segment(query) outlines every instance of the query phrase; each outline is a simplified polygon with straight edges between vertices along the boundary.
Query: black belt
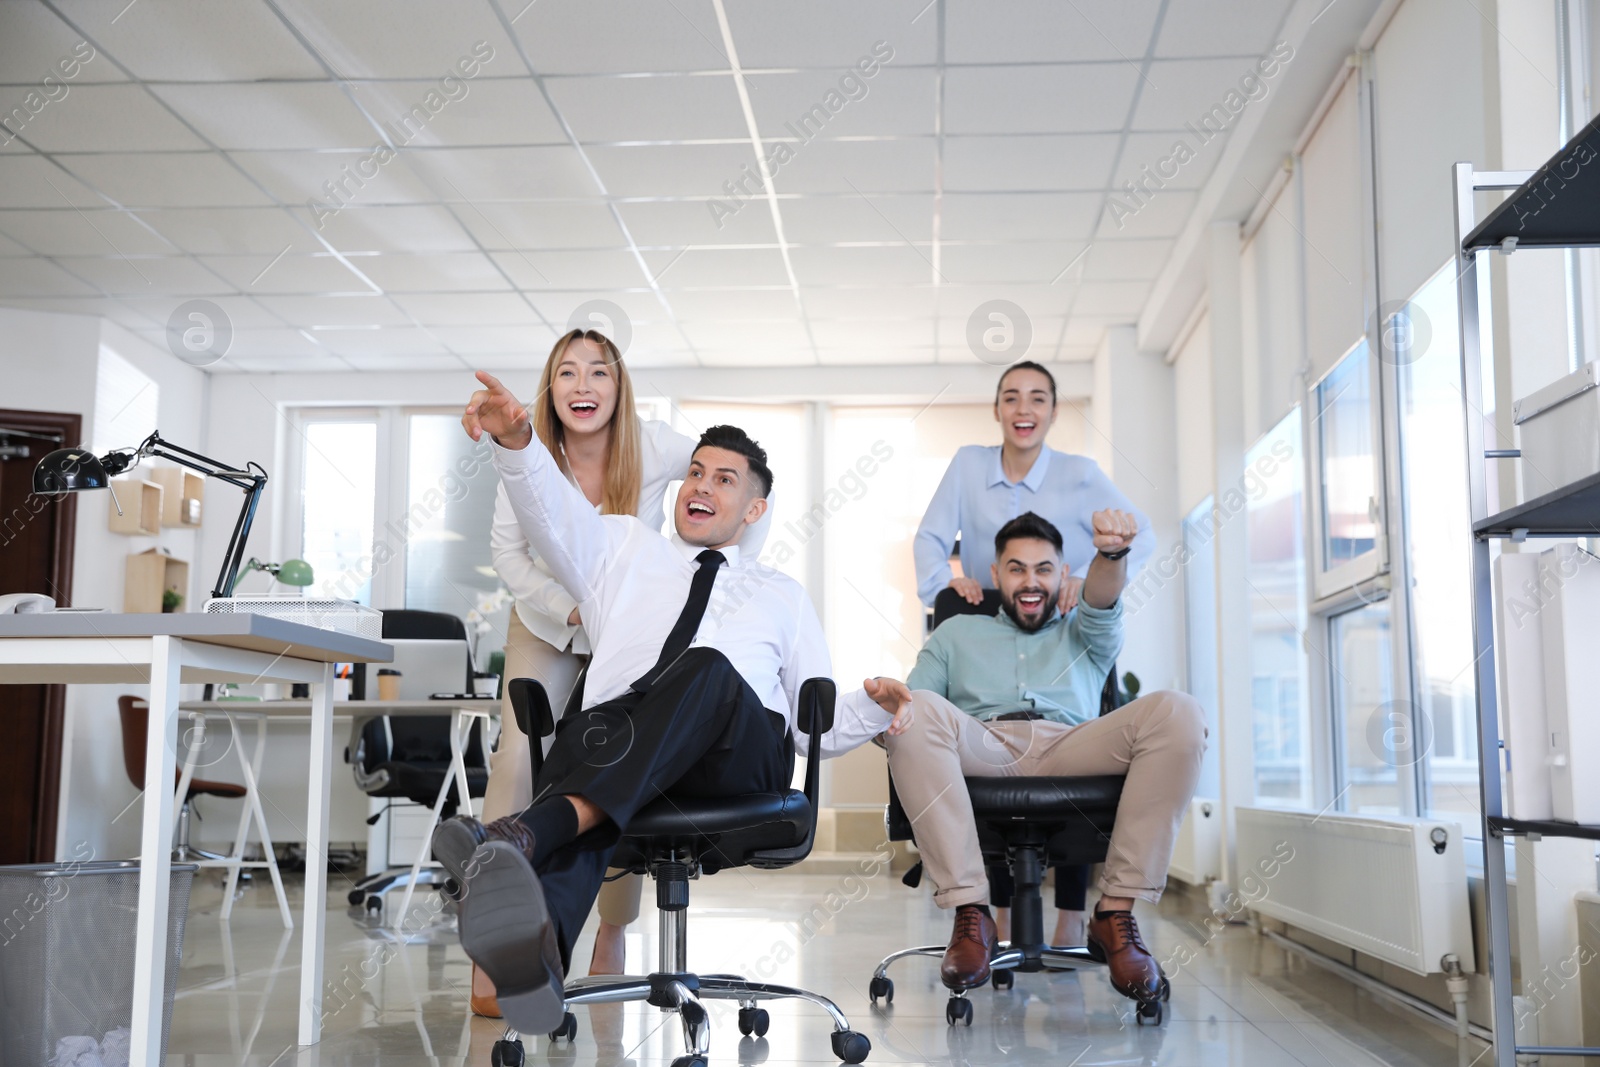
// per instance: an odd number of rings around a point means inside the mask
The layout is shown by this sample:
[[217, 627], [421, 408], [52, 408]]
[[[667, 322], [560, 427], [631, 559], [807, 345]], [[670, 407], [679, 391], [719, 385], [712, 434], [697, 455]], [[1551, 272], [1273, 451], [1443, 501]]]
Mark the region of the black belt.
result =
[[1024, 721], [1043, 720], [1047, 716], [1036, 711], [1020, 710], [991, 717], [988, 721], [992, 722], [1009, 721]]

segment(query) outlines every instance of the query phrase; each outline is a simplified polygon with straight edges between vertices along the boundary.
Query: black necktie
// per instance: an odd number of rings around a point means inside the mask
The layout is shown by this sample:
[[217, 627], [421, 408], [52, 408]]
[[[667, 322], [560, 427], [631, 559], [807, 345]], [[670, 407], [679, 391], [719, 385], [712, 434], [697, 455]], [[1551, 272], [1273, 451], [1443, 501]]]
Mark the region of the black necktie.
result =
[[704, 550], [695, 557], [699, 565], [692, 579], [688, 596], [680, 615], [668, 635], [659, 657], [654, 666], [629, 687], [640, 694], [646, 693], [663, 672], [688, 649], [698, 629], [707, 608], [718, 568], [726, 561], [721, 551]]

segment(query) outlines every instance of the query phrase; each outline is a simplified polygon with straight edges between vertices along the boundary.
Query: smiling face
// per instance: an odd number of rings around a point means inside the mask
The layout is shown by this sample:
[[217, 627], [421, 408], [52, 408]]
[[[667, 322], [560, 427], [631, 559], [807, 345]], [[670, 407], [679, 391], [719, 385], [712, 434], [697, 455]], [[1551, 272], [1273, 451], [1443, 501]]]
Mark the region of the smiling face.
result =
[[1005, 443], [1017, 449], [1031, 449], [1041, 445], [1056, 416], [1055, 396], [1049, 380], [1042, 372], [1028, 368], [1019, 368], [1006, 372], [1002, 377], [995, 407], [995, 415], [1001, 426]]
[[1039, 538], [1017, 537], [1007, 542], [998, 560], [992, 567], [992, 578], [1001, 597], [1003, 610], [1019, 628], [1027, 632], [1037, 631], [1052, 618], [1055, 612], [1063, 571], [1057, 550], [1050, 542]]
[[593, 433], [608, 426], [617, 406], [618, 387], [615, 368], [610, 364], [604, 349], [593, 341], [579, 337], [568, 344], [553, 372], [550, 385], [551, 400], [558, 418], [568, 433], [582, 434]]
[[678, 494], [674, 510], [674, 524], [679, 537], [687, 543], [706, 548], [721, 548], [737, 542], [746, 526], [757, 521], [766, 510], [767, 504], [759, 478], [752, 475], [746, 457], [738, 452], [707, 445], [696, 450]]

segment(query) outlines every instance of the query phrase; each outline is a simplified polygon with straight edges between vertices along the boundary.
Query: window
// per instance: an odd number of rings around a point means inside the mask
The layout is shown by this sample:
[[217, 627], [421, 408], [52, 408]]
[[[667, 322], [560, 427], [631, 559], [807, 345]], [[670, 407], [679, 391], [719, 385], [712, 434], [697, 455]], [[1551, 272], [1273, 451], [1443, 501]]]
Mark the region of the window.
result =
[[[1214, 738], [1219, 736], [1217, 729], [1217, 708], [1219, 703], [1215, 557], [1212, 545], [1214, 498], [1208, 495], [1184, 520], [1182, 534], [1187, 562], [1184, 571], [1187, 691], [1197, 699], [1203, 707]], [[1220, 786], [1218, 765], [1220, 745], [1210, 744], [1203, 759], [1197, 791], [1199, 796], [1220, 797]]]
[[489, 536], [495, 505], [498, 475], [489, 456], [488, 441], [474, 443], [461, 429], [459, 413], [419, 413], [408, 415], [407, 488], [405, 511], [387, 528], [405, 531], [405, 608], [450, 613], [474, 621], [507, 608], [508, 602], [492, 564]]
[[1373, 364], [1368, 343], [1364, 340], [1349, 351], [1312, 390], [1316, 412], [1313, 427], [1320, 479], [1316, 496], [1318, 545], [1317, 597], [1326, 597], [1376, 573], [1380, 564], [1379, 541], [1380, 520], [1375, 423], [1377, 409]]
[[[1305, 653], [1302, 637], [1306, 623], [1305, 570], [1300, 413], [1298, 407], [1266, 434], [1246, 455], [1248, 570], [1256, 788], [1258, 803], [1309, 808], [1312, 796]], [[1219, 508], [1213, 522], [1228, 522], [1233, 515]]]
[[1476, 813], [1478, 809], [1476, 702], [1470, 573], [1470, 543], [1465, 534], [1470, 520], [1460, 387], [1459, 330], [1453, 263], [1438, 272], [1386, 325], [1385, 351], [1394, 350], [1399, 386], [1400, 465], [1410, 601], [1409, 643], [1415, 692], [1412, 748], [1397, 753], [1397, 759], [1417, 765], [1420, 782], [1419, 810], [1430, 815]]
[[1341, 761], [1338, 806], [1342, 811], [1399, 814], [1402, 810], [1397, 771], [1399, 761], [1411, 748], [1411, 717], [1408, 703], [1393, 700], [1391, 610], [1386, 600], [1332, 616], [1329, 622], [1333, 653], [1330, 693]]
[[307, 593], [372, 604], [373, 551], [378, 427], [375, 418], [342, 418], [319, 415], [302, 418], [300, 556], [312, 566], [315, 582]]

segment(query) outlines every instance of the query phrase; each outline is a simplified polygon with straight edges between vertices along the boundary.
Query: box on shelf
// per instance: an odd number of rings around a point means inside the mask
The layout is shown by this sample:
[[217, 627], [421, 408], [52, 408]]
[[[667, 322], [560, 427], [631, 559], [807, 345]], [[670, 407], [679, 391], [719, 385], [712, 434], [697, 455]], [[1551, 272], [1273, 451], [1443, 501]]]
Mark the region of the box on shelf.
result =
[[1600, 366], [1600, 362], [1587, 362], [1583, 367], [1513, 403], [1514, 420], [1519, 429], [1520, 464], [1524, 500], [1532, 500], [1600, 472]]
[[[159, 483], [136, 478], [112, 479], [110, 484], [115, 500], [108, 512], [108, 528], [112, 532], [128, 535], [153, 536], [159, 534], [163, 504], [163, 489]], [[119, 515], [118, 504], [122, 508]]]
[[1540, 619], [1542, 623], [1552, 814], [1556, 820], [1589, 824], [1600, 823], [1600, 778], [1588, 764], [1600, 750], [1600, 715], [1595, 714], [1594, 699], [1600, 688], [1600, 657], [1594, 653], [1600, 638], [1600, 560], [1575, 544], [1560, 544], [1539, 554]]
[[189, 564], [170, 555], [164, 548], [154, 548], [144, 552], [129, 555], [126, 562], [124, 611], [131, 613], [143, 612], [158, 613], [163, 611], [163, 594], [169, 589], [185, 599], [174, 610], [183, 611], [188, 593]]
[[178, 467], [157, 466], [149, 469], [147, 477], [162, 486], [163, 495], [161, 526], [198, 526], [201, 520], [205, 478], [197, 473]]

